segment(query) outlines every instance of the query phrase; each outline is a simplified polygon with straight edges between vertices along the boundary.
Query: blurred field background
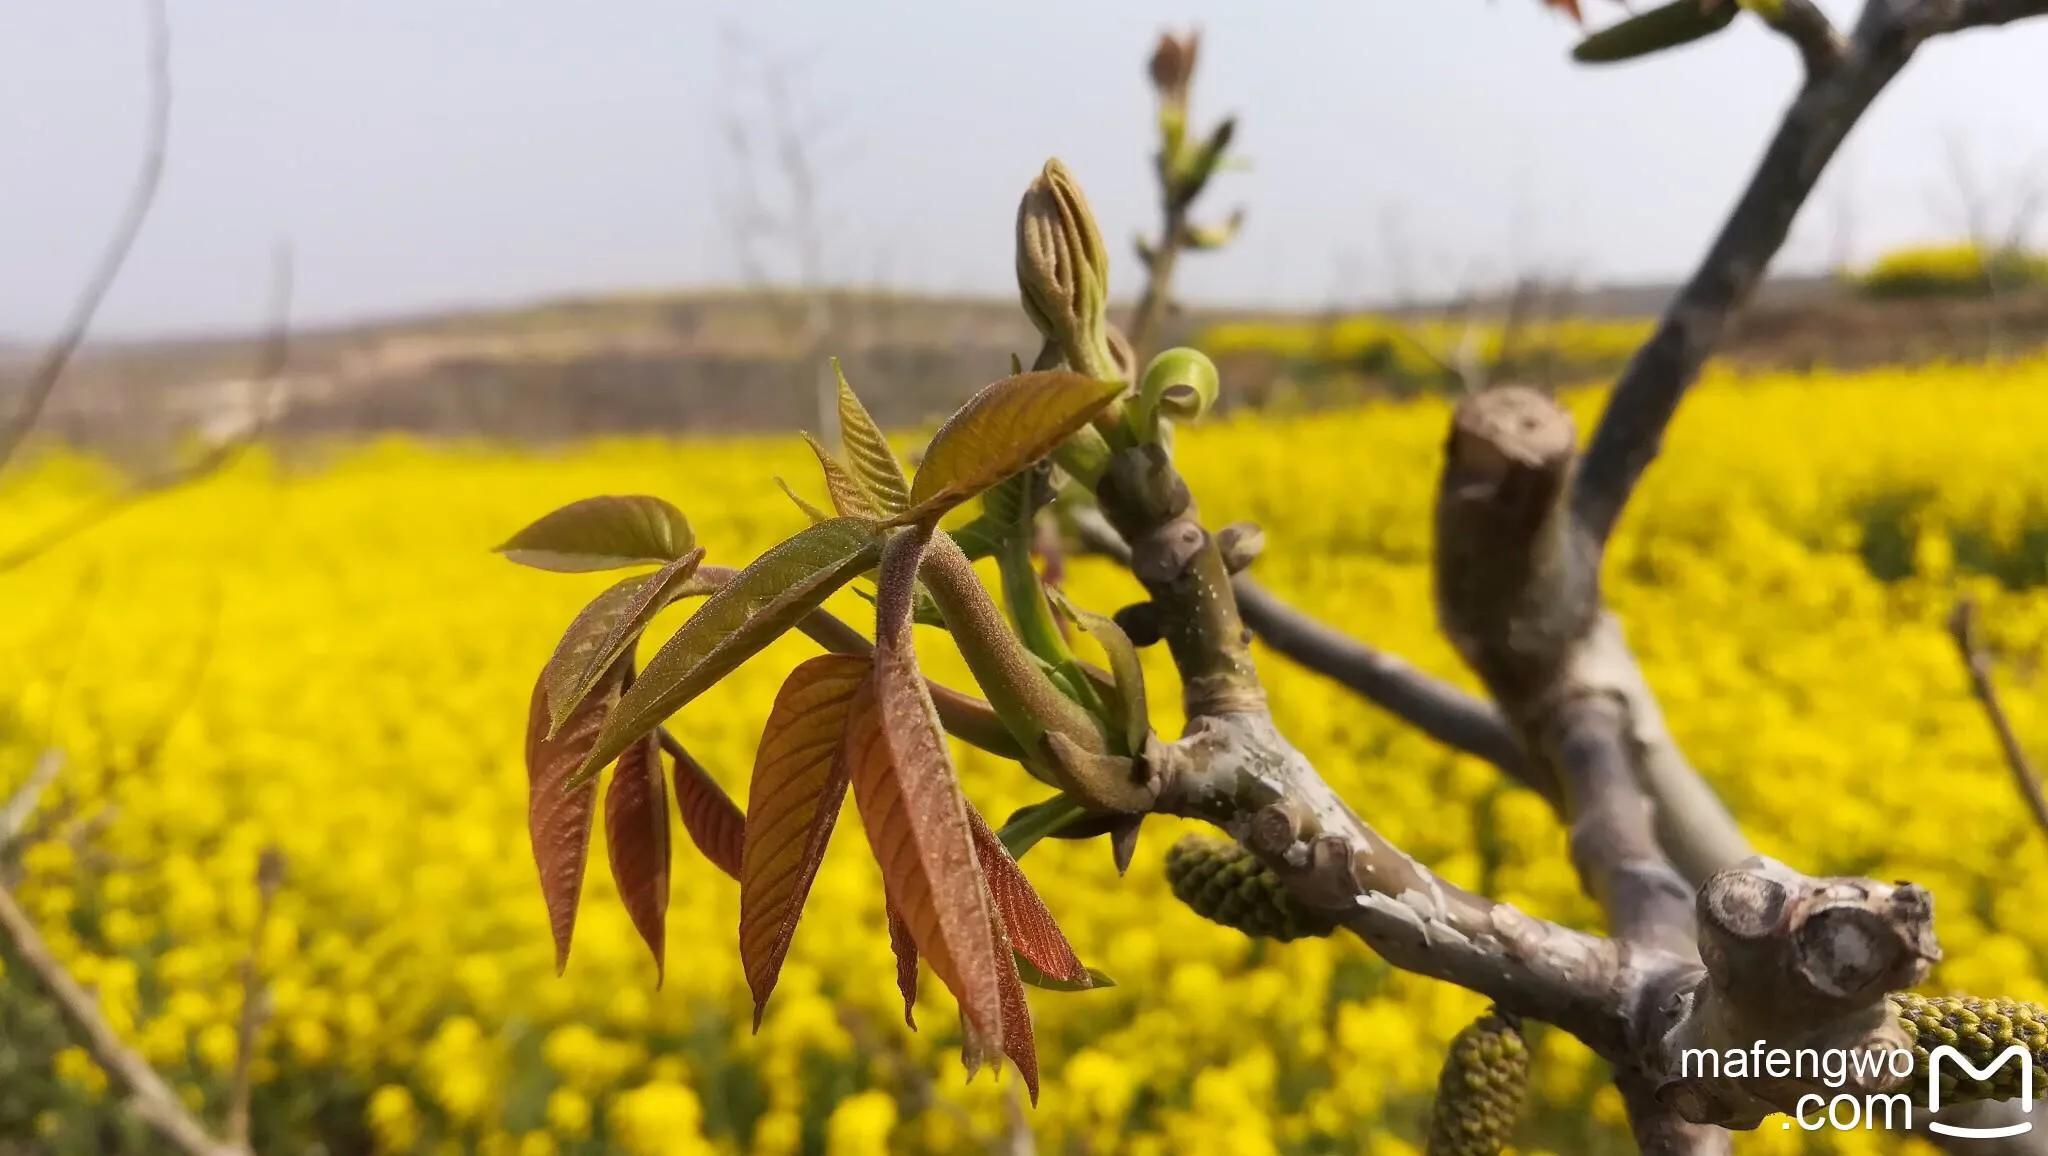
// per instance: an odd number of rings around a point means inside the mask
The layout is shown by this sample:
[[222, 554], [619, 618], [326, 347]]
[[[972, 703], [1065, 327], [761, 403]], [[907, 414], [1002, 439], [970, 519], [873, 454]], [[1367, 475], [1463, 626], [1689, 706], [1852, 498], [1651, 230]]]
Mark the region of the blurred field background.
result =
[[[904, 1025], [875, 866], [842, 829], [759, 1031], [736, 952], [737, 887], [677, 839], [663, 985], [600, 867], [591, 868], [569, 967], [559, 978], [528, 843], [522, 742], [533, 678], [573, 613], [611, 580], [518, 570], [489, 549], [550, 508], [596, 493], [656, 493], [684, 509], [712, 563], [737, 566], [805, 521], [774, 483], [823, 496], [797, 427], [828, 433], [819, 387], [832, 354], [907, 454], [943, 415], [1040, 341], [1012, 296], [1002, 228], [981, 239], [998, 278], [970, 273], [939, 201], [971, 198], [956, 177], [1039, 158], [1042, 130], [1076, 153], [1106, 214], [1119, 315], [1144, 279], [1124, 246], [1154, 205], [1134, 37], [1076, 34], [1054, 5], [1013, 26], [925, 13], [915, 36], [840, 5], [804, 13], [801, 39], [834, 46], [859, 88], [834, 92], [792, 44], [753, 44], [737, 25], [545, 21], [506, 4], [484, 21], [429, 5], [179, 13], [204, 68], [178, 92], [193, 147], [162, 248], [61, 380], [22, 455], [0, 454], [0, 879], [119, 1036], [209, 1128], [247, 1107], [254, 1151], [310, 1156], [478, 1152], [488, 1156], [1417, 1155], [1447, 1041], [1482, 1009], [1478, 996], [1391, 970], [1354, 938], [1259, 942], [1201, 920], [1172, 897], [1161, 867], [1180, 825], [1153, 818], [1123, 879], [1101, 843], [1044, 842], [1023, 864], [1083, 959], [1116, 987], [1030, 996], [1045, 1090], [1033, 1108], [1016, 1078], [963, 1080], [954, 1007], [927, 971], [915, 1033]], [[2048, 203], [2017, 128], [1986, 119], [1997, 162], [1979, 171], [1953, 134], [1945, 172], [1920, 159], [1868, 185], [1882, 247], [1906, 239], [1903, 201], [1928, 198], [1948, 242], [1884, 249], [1853, 238], [1857, 176], [1830, 192], [1828, 262], [1811, 245], [1737, 317], [1622, 525], [1604, 579], [1674, 733], [1762, 850], [1812, 871], [1917, 881], [1935, 893], [1945, 950], [1928, 991], [2048, 1000], [2048, 837], [2029, 819], [1944, 625], [1959, 597], [1973, 599], [2018, 734], [2048, 743], [2048, 258], [2031, 248]], [[1254, 236], [1271, 253], [1268, 309], [1247, 264], [1168, 315], [1146, 345], [1196, 344], [1221, 367], [1222, 402], [1177, 451], [1209, 525], [1261, 523], [1260, 579], [1303, 610], [1470, 687], [1434, 622], [1430, 510], [1450, 407], [1463, 390], [1506, 380], [1562, 391], [1584, 430], [1675, 286], [1597, 281], [1597, 270], [1678, 268], [1722, 192], [1679, 164], [1752, 152], [1742, 120], [1769, 85], [1684, 82], [1590, 93], [1518, 72], [1477, 33], [1411, 8], [1366, 69], [1355, 37], [1239, 36], [1267, 61], [1249, 149]], [[1598, 928], [1547, 803], [1266, 651], [1258, 653], [1278, 723], [1374, 827], [1447, 878], [1557, 921]], [[0, 948], [0, 1156], [124, 1156], [161, 1151], [8, 950]], [[1571, 1036], [1538, 1026], [1522, 1154], [1616, 1156], [1634, 1150], [1612, 1081]], [[56, 320], [42, 265], [70, 272], [82, 169], [35, 185], [44, 213], [6, 215], [25, 254], [0, 353], [0, 413], [11, 413]], [[788, 637], [694, 703], [671, 725], [737, 799], [776, 686], [810, 645]], [[53, 173], [115, 137], [89, 115], [112, 88], [62, 95], [109, 33], [88, 21], [11, 62], [51, 115]], [[222, 285], [284, 221], [300, 229], [314, 323], [294, 323], [283, 261], [272, 335], [196, 336], [252, 325]], [[1887, 1132], [1808, 1133], [1773, 1120], [1736, 1140], [1740, 1154], [1933, 1152]], [[995, 821], [1045, 793], [1014, 768], [956, 746], [967, 793]], [[1069, 557], [1065, 591], [1104, 613], [1141, 593], [1107, 562]], [[1485, 80], [1417, 99], [1440, 68], [1416, 45], [1457, 43]], [[1157, 729], [1178, 733], [1177, 681], [1157, 648], [1146, 653]], [[1292, 85], [1338, 75], [1375, 121], [1365, 137], [1330, 94]], [[1126, 90], [1041, 82], [1044, 59], [1075, 76], [1104, 75], [1113, 52]], [[930, 631], [925, 669], [964, 688], [965, 668]], [[1605, 171], [1618, 155], [1665, 180], [1647, 197]], [[861, 112], [822, 153], [810, 112]], [[698, 285], [555, 297], [558, 285]], [[1235, 231], [1230, 190], [1198, 222]], [[845, 592], [830, 607], [858, 623], [870, 607]]]
[[[1099, 844], [1046, 843], [1024, 863], [1085, 960], [1119, 981], [1112, 991], [1031, 994], [1047, 1088], [1035, 1111], [1010, 1080], [962, 1083], [951, 1004], [927, 974], [916, 1035], [902, 1026], [875, 872], [856, 841], [837, 840], [763, 1028], [753, 1035], [735, 950], [736, 889], [679, 839], [664, 988], [595, 868], [567, 976], [557, 978], [526, 840], [520, 734], [533, 675], [574, 610], [605, 583], [522, 572], [486, 551], [536, 514], [591, 492], [661, 493], [686, 510], [714, 562], [736, 564], [803, 521], [770, 478], [819, 496], [808, 454], [793, 437], [558, 438], [555, 445], [387, 437], [295, 443], [133, 508], [1, 580], [0, 793], [6, 799], [48, 750], [65, 760], [0, 871], [120, 1032], [210, 1118], [225, 1110], [248, 957], [270, 990], [253, 1069], [255, 1139], [270, 1152], [704, 1153], [1414, 1153], [1445, 1041], [1480, 1009], [1476, 996], [1391, 971], [1351, 938], [1262, 945], [1202, 921], [1171, 899], [1160, 869], [1175, 826], [1155, 819], [1125, 880]], [[1719, 368], [1688, 402], [1609, 565], [1610, 592], [1683, 745], [1765, 850], [1814, 870], [1916, 880], [1934, 889], [1948, 958], [1932, 989], [2042, 999], [2048, 843], [2025, 815], [1941, 623], [1960, 592], [1977, 597], [2020, 734], [2048, 735], [2048, 358], [1806, 373]], [[1302, 608], [1469, 683], [1435, 629], [1428, 595], [1429, 503], [1449, 404], [1441, 389], [1379, 390], [1355, 405], [1248, 408], [1183, 434], [1186, 468], [1210, 522], [1257, 519], [1271, 540], [1257, 573]], [[1281, 724], [1374, 825], [1448, 877], [1550, 917], [1596, 927], [1546, 804], [1267, 653], [1260, 658]], [[0, 1152], [147, 1152], [105, 1101], [104, 1080], [7, 962], [0, 969]], [[1561, 1033], [1540, 1031], [1523, 1151], [1595, 1155], [1627, 1149], [1619, 1101], [1590, 1056]], [[786, 638], [678, 717], [677, 731], [737, 796], [775, 684], [809, 644]], [[106, 458], [47, 448], [0, 487], [9, 532], [29, 536], [122, 484]], [[1307, 347], [1316, 320], [1213, 323], [1219, 354], [1268, 358], [1302, 382], [1343, 378], [1317, 358], [1371, 342], [1362, 319]], [[1772, 1125], [1737, 1140], [1741, 1153], [1898, 1151], [1884, 1133], [1808, 1134]], [[1030, 782], [960, 748], [968, 792], [991, 817], [1036, 798]], [[1077, 602], [1108, 612], [1138, 589], [1103, 563], [1079, 560], [1068, 585]], [[1596, 362], [1641, 327], [1589, 319], [1556, 328]], [[257, 859], [274, 844], [288, 866], [270, 918], [258, 929]], [[903, 427], [918, 419], [884, 372], [853, 377]], [[1158, 726], [1177, 728], [1171, 671], [1150, 651]], [[935, 677], [966, 686], [958, 660], [929, 647]], [[958, 397], [995, 372], [993, 363], [945, 384]], [[1599, 394], [1570, 393], [1585, 429]]]

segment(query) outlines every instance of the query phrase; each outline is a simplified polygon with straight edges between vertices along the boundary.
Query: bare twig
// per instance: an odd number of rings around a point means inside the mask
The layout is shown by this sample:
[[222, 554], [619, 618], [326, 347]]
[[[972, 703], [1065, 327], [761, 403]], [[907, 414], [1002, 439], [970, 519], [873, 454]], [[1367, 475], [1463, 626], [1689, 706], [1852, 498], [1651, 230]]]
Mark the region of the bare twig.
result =
[[64, 765], [62, 752], [52, 749], [44, 752], [38, 759], [23, 782], [0, 808], [0, 855], [4, 853], [21, 833], [35, 810], [44, 792], [55, 780]]
[[0, 574], [19, 568], [141, 502], [203, 480], [228, 467], [263, 438], [276, 418], [277, 398], [290, 356], [290, 308], [293, 286], [293, 268], [290, 248], [280, 245], [273, 258], [269, 327], [252, 379], [257, 385], [250, 423], [191, 461], [135, 480], [103, 498], [87, 504], [26, 541], [0, 553]]
[[154, 203], [162, 175], [167, 148], [172, 94], [170, 70], [170, 32], [165, 0], [146, 0], [148, 105], [143, 158], [127, 202], [99, 260], [56, 337], [30, 375], [22, 402], [0, 431], [0, 468], [13, 458], [40, 417], [74, 353], [82, 343], [101, 304], [125, 262]]
[[1991, 661], [1978, 636], [1976, 622], [1976, 608], [1969, 599], [1958, 601], [1949, 621], [1949, 628], [1969, 677], [1973, 693], [1982, 706], [2017, 784], [2037, 824], [2048, 834], [2048, 795], [2000, 700], [1994, 681]]
[[1233, 579], [1242, 616], [1261, 641], [1302, 666], [1333, 679], [1445, 745], [1489, 761], [1515, 779], [1556, 801], [1556, 784], [1533, 774], [1526, 756], [1505, 720], [1490, 702], [1432, 676], [1400, 658], [1350, 638], [1300, 612], [1242, 573]]
[[260, 854], [254, 881], [259, 899], [248, 952], [241, 966], [242, 1007], [237, 1026], [237, 1045], [231, 1076], [227, 1131], [229, 1144], [246, 1149], [249, 1143], [252, 1070], [258, 1035], [270, 1014], [268, 985], [261, 972], [260, 958], [275, 895], [283, 880], [284, 858], [276, 847], [266, 847]]
[[127, 1106], [165, 1145], [187, 1156], [249, 1156], [247, 1147], [216, 1139], [147, 1061], [126, 1046], [101, 1015], [96, 1000], [69, 975], [8, 891], [0, 887], [0, 934], [13, 957], [20, 961], [33, 981], [43, 990], [88, 1055], [104, 1070], [112, 1083], [126, 1098]]

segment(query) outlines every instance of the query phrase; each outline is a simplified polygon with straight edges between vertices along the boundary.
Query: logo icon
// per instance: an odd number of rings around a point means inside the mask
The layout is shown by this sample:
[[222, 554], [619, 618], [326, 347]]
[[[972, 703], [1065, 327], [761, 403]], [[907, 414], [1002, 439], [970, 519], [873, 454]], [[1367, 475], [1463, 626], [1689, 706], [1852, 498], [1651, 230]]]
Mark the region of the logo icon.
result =
[[[1980, 1069], [1951, 1045], [1938, 1046], [1931, 1052], [1928, 1064], [1928, 1107], [1930, 1114], [1940, 1110], [1940, 1071], [1944, 1059], [1951, 1060], [1974, 1080], [1987, 1081], [2009, 1060], [2016, 1060], [2021, 1072], [2020, 1104], [2022, 1112], [2031, 1113], [2033, 1094], [2033, 1074], [2030, 1054], [2025, 1046], [2014, 1044]], [[1952, 1137], [1992, 1139], [2019, 1135], [2031, 1131], [2032, 1121], [2024, 1120], [2014, 1124], [1989, 1128], [1975, 1128], [1931, 1121], [1927, 1125], [1931, 1131]]]

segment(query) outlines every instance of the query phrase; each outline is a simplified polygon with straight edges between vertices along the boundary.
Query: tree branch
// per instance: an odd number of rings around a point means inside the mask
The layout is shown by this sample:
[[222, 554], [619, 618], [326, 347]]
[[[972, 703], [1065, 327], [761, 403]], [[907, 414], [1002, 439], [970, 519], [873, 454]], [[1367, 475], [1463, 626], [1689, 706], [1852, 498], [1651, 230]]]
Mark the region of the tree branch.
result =
[[115, 1087], [127, 1098], [127, 1106], [165, 1145], [187, 1156], [248, 1156], [248, 1149], [215, 1139], [145, 1059], [124, 1045], [100, 1014], [94, 997], [73, 981], [5, 887], [0, 887], [0, 938], [50, 1000], [86, 1052], [104, 1070]]
[[1402, 659], [1349, 638], [1292, 607], [1250, 577], [1240, 574], [1233, 581], [1242, 617], [1261, 641], [1300, 665], [1336, 681], [1443, 744], [1491, 762], [1512, 777], [1555, 802], [1559, 801], [1556, 783], [1533, 772], [1510, 727], [1491, 703], [1426, 673]]
[[40, 417], [74, 353], [82, 343], [101, 304], [120, 271], [154, 203], [162, 174], [167, 148], [172, 93], [170, 73], [170, 32], [165, 0], [146, 0], [148, 108], [142, 161], [125, 206], [99, 260], [56, 337], [30, 375], [22, 401], [0, 432], [0, 468], [13, 458]]
[[1765, 17], [1768, 25], [1789, 39], [1800, 53], [1807, 74], [1811, 77], [1827, 73], [1839, 64], [1848, 51], [1849, 45], [1823, 10], [1811, 0], [1784, 0], [1775, 16]]
[[[1297, 664], [1334, 680], [1445, 745], [1491, 762], [1522, 784], [1538, 791], [1554, 804], [1561, 802], [1554, 781], [1534, 776], [1513, 732], [1493, 704], [1432, 676], [1400, 658], [1357, 641], [1309, 617], [1242, 572], [1231, 578], [1242, 620], [1260, 640]], [[1129, 566], [1131, 550], [1096, 507], [1077, 507], [1066, 511], [1070, 526], [1083, 549]]]
[[271, 286], [269, 329], [251, 379], [259, 386], [248, 425], [205, 451], [193, 461], [146, 476], [97, 501], [86, 504], [62, 520], [0, 554], [0, 574], [19, 568], [139, 503], [206, 478], [226, 468], [263, 438], [275, 420], [278, 394], [290, 356], [290, 309], [293, 287], [293, 265], [289, 248], [281, 246], [274, 257]]
[[1759, 859], [1710, 878], [1698, 903], [1711, 931], [1694, 944], [1673, 929], [1690, 923], [1641, 810], [1621, 806], [1635, 795], [1622, 710], [1602, 694], [1572, 694], [1554, 756], [1601, 809], [1596, 824], [1622, 844], [1618, 850], [1586, 848], [1626, 938], [1604, 939], [1551, 924], [1446, 882], [1386, 840], [1336, 796], [1314, 768], [1275, 728], [1250, 663], [1214, 537], [1202, 530], [1170, 457], [1140, 447], [1123, 452], [1139, 464], [1114, 467], [1098, 492], [1105, 514], [1133, 548], [1133, 570], [1156, 605], [1185, 686], [1189, 721], [1182, 739], [1149, 744], [1143, 762], [1157, 789], [1154, 810], [1213, 822], [1262, 860], [1298, 902], [1352, 931], [1394, 965], [1484, 993], [1506, 1011], [1562, 1026], [1606, 1058], [1631, 1090], [1638, 1133], [1658, 1153], [1721, 1151], [1718, 1137], [1687, 1124], [1752, 1126], [1760, 1105], [1791, 1108], [1784, 1083], [1734, 1074], [1699, 1079], [1681, 1071], [1679, 1045], [1704, 1046], [1738, 1030], [1781, 1041], [1793, 1027], [1809, 1046], [1878, 1046], [1903, 1042], [1885, 993], [1918, 981], [1934, 953], [1926, 892], [1859, 880], [1815, 880]]
[[1922, 4], [1926, 14], [1922, 28], [1923, 34], [1928, 35], [1974, 28], [1999, 26], [2026, 18], [2048, 14], [2048, 0], [1947, 0]]
[[1571, 501], [1577, 518], [1596, 543], [1604, 545], [1633, 489], [1659, 450], [1664, 433], [1686, 391], [1721, 338], [1733, 313], [1749, 299], [1826, 165], [1863, 112], [1906, 63], [1918, 39], [1902, 34], [1887, 15], [1897, 0], [1871, 0], [1847, 52], [1832, 66], [1810, 76], [1787, 110], [1748, 185], [1700, 265], [1667, 308], [1652, 336], [1624, 369], [1582, 461]]
[[1949, 620], [1949, 629], [1967, 671], [1973, 693], [1982, 706], [2017, 784], [2038, 826], [2048, 834], [2048, 795], [2000, 700], [1993, 678], [1991, 662], [1978, 637], [1974, 604], [1966, 599], [1958, 602]]
[[269, 1016], [269, 989], [260, 969], [260, 958], [275, 896], [282, 882], [284, 866], [282, 854], [274, 847], [266, 847], [260, 854], [254, 880], [258, 897], [257, 912], [250, 936], [249, 949], [241, 965], [242, 1008], [237, 1024], [235, 1056], [230, 1081], [230, 1097], [226, 1131], [230, 1146], [248, 1149], [251, 1117], [252, 1070], [259, 1031]]

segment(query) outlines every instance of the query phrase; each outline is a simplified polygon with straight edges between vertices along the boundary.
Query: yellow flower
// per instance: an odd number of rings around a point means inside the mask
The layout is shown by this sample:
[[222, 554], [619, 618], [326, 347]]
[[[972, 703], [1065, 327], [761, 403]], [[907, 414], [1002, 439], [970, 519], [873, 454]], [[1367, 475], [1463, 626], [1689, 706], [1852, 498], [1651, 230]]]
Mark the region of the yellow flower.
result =
[[889, 1136], [897, 1121], [897, 1108], [893, 1099], [881, 1091], [866, 1091], [845, 1099], [832, 1111], [827, 1128], [827, 1156], [886, 1156], [889, 1152]]

